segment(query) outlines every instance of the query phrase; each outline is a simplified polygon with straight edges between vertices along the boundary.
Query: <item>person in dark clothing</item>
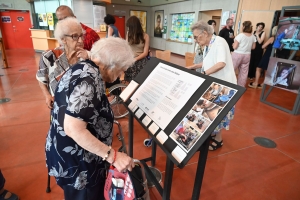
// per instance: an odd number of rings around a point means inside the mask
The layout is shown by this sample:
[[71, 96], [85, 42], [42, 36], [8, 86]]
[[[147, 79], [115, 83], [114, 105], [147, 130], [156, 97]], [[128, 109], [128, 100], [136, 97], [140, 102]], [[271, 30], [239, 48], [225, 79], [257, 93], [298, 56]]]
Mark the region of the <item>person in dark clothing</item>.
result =
[[214, 31], [214, 35], [216, 35], [215, 30], [216, 25], [216, 21], [214, 20], [209, 20], [207, 23], [213, 27]]
[[264, 42], [265, 36], [266, 35], [264, 31], [263, 30], [265, 26], [266, 25], [262, 22], [256, 24], [256, 29], [253, 34], [256, 38], [256, 47], [251, 52], [250, 64], [249, 65], [248, 77], [251, 81], [256, 75], [256, 68], [261, 60], [263, 55], [263, 49], [262, 47]]
[[228, 44], [230, 51], [233, 52], [234, 50], [232, 45], [234, 42], [234, 32], [232, 28], [233, 26], [233, 19], [229, 18], [226, 21], [226, 26], [224, 26], [224, 28], [219, 32], [219, 36], [224, 38]]
[[5, 181], [5, 179], [0, 169], [0, 199], [3, 200], [19, 200], [19, 197], [15, 194], [8, 191], [4, 189]]

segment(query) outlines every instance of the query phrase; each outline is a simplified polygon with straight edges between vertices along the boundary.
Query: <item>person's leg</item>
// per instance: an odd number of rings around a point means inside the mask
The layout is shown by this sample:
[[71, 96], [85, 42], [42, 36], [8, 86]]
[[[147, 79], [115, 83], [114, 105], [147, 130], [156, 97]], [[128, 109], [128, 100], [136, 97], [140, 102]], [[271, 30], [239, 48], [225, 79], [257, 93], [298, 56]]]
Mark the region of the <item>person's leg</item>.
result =
[[215, 132], [211, 135], [215, 135], [214, 136], [211, 141], [212, 142], [209, 146], [209, 150], [212, 151], [213, 151], [223, 146], [223, 141], [221, 131], [220, 129], [218, 132]]
[[5, 187], [5, 179], [0, 169], [0, 199], [9, 200], [17, 200], [20, 198], [17, 195], [6, 190], [5, 191], [4, 185]]
[[255, 81], [253, 82], [251, 82], [247, 85], [252, 88], [257, 88], [258, 84], [259, 78], [261, 74], [262, 69], [258, 67], [256, 68]]
[[247, 77], [249, 68], [250, 56], [250, 54], [246, 54], [242, 55], [242, 63], [240, 67], [238, 78], [238, 85], [243, 86], [241, 87], [245, 87], [247, 81]]

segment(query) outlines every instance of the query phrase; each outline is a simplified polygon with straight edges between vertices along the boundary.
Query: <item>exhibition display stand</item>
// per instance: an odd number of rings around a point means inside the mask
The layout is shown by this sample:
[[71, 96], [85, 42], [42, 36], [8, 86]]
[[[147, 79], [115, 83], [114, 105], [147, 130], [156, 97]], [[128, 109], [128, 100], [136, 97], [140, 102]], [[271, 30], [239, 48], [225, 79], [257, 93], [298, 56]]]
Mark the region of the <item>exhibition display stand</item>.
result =
[[[300, 10], [300, 6], [290, 6], [288, 7], [282, 7], [281, 13], [278, 26], [278, 30], [275, 39], [274, 45], [272, 51], [264, 84], [262, 90], [260, 101], [266, 104], [291, 114], [295, 115], [299, 114], [300, 108], [300, 62], [295, 61], [291, 60], [294, 58], [300, 47], [300, 40], [299, 36], [300, 28], [300, 16], [290, 17], [284, 17], [284, 13], [289, 10]], [[267, 100], [267, 98], [273, 90], [274, 86], [297, 94], [294, 103], [293, 108], [290, 110], [279, 105], [271, 102]], [[288, 59], [281, 59], [275, 58], [275, 52], [280, 50], [290, 50], [291, 52]], [[278, 78], [284, 70], [289, 73], [288, 74], [285, 81], [278, 82]], [[281, 45], [279, 49], [277, 45]]]
[[[125, 105], [130, 112], [129, 117], [129, 131], [128, 152], [129, 156], [133, 157], [133, 140], [134, 134], [133, 130], [134, 118], [146, 131], [153, 140], [151, 157], [146, 158], [141, 160], [148, 178], [155, 185], [163, 200], [169, 200], [170, 198], [174, 165], [182, 169], [193, 156], [196, 152], [200, 150], [197, 169], [192, 197], [193, 200], [199, 199], [200, 193], [210, 141], [210, 136], [214, 129], [234, 106], [245, 91], [243, 87], [233, 84], [208, 76], [196, 72], [156, 58], [151, 58], [145, 67], [139, 74], [126, 88], [120, 96], [123, 100]], [[151, 165], [155, 167], [156, 159], [156, 150], [157, 146], [163, 150], [167, 157], [166, 161], [164, 182], [162, 187], [156, 179], [154, 175], [145, 162], [151, 161]]]

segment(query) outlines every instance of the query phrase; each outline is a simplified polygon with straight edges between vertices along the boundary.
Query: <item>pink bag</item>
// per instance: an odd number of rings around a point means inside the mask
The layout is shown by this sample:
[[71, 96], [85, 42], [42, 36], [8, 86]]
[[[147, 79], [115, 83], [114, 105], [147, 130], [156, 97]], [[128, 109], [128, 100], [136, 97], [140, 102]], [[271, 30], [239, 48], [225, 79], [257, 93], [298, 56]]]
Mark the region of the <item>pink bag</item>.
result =
[[134, 200], [135, 198], [135, 194], [133, 188], [132, 182], [129, 176], [128, 172], [123, 173], [118, 171], [115, 167], [110, 167], [107, 178], [105, 183], [104, 192], [105, 200]]

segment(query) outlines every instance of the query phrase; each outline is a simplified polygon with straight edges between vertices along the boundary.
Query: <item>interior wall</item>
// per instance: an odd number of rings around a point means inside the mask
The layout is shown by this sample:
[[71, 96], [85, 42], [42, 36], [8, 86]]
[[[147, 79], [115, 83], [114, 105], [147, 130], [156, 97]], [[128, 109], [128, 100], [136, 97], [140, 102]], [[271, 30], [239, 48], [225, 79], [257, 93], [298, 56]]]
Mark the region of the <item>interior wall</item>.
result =
[[[215, 18], [216, 16], [221, 17], [222, 13], [222, 11], [220, 8], [219, 10], [203, 11], [202, 10], [199, 14], [199, 16], [198, 20], [203, 20], [207, 22], [209, 20], [213, 19], [213, 15]], [[214, 19], [216, 22], [217, 23], [215, 29], [216, 34], [220, 33], [219, 32], [220, 23], [220, 19]]]

